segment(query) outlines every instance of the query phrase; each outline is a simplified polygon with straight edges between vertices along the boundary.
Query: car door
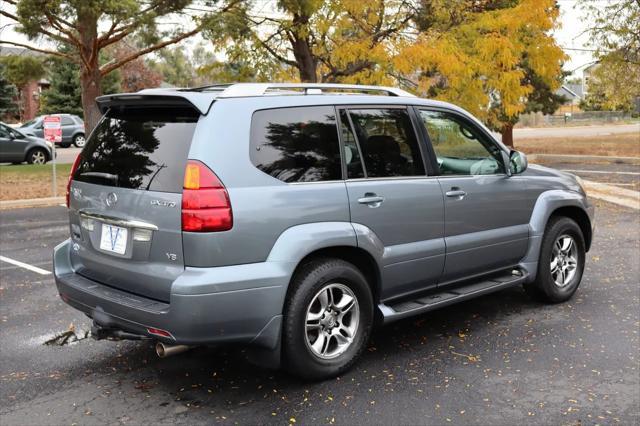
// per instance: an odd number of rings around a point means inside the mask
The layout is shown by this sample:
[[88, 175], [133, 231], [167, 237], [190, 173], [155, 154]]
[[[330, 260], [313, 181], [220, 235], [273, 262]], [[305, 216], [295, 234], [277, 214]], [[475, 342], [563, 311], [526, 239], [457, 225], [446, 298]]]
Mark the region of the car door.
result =
[[[387, 299], [436, 286], [444, 265], [444, 214], [443, 197], [437, 178], [428, 176], [422, 150], [416, 134], [415, 120], [407, 107], [393, 107], [360, 106], [340, 109], [341, 136], [347, 179], [347, 185], [352, 223], [366, 227], [383, 248], [381, 300]], [[372, 237], [359, 234], [359, 244], [367, 244], [362, 240]]]
[[64, 115], [61, 118], [62, 140], [62, 143], [71, 143], [73, 134], [74, 133], [76, 124], [71, 117]]
[[444, 194], [446, 259], [441, 284], [445, 285], [450, 282], [492, 271], [513, 266], [524, 256], [528, 247], [528, 223], [535, 200], [526, 192], [526, 181], [517, 175], [509, 176], [505, 173], [502, 157], [502, 147], [471, 119], [463, 114], [454, 111], [418, 108], [418, 113], [427, 131], [430, 144], [436, 156], [440, 183]]
[[4, 125], [0, 125], [0, 161], [7, 162], [20, 162], [24, 161], [26, 153], [26, 148], [28, 143], [26, 139], [23, 135]]

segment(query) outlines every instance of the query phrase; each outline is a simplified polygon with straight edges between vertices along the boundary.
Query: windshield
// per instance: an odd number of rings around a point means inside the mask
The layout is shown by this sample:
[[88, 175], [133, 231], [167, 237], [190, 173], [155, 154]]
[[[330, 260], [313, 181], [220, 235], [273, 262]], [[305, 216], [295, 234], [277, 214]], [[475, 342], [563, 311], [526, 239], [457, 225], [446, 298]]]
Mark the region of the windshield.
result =
[[36, 119], [31, 120], [25, 123], [20, 126], [21, 128], [28, 127], [29, 127], [37, 123], [38, 121], [37, 117]]

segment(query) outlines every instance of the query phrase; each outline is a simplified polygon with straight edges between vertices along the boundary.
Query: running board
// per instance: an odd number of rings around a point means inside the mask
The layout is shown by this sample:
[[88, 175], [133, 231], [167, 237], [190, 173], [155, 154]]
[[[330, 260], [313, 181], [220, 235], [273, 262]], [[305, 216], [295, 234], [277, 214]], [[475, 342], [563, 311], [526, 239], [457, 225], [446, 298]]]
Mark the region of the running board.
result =
[[380, 303], [378, 306], [383, 315], [383, 320], [384, 324], [404, 318], [423, 313], [494, 292], [524, 283], [528, 279], [528, 274], [522, 270], [514, 270], [503, 274], [486, 277], [479, 281], [473, 282], [457, 287], [444, 289], [438, 292], [412, 300], [396, 302]]

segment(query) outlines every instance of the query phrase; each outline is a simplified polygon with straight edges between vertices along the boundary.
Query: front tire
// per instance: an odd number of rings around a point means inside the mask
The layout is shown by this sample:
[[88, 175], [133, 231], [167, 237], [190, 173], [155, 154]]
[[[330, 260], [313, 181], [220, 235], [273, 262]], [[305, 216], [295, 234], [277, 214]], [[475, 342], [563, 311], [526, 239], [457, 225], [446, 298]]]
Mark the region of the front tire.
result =
[[304, 265], [295, 275], [291, 285], [291, 291], [286, 300], [283, 330], [283, 352], [285, 368], [291, 373], [301, 378], [313, 380], [325, 379], [344, 373], [353, 365], [365, 348], [370, 336], [373, 322], [373, 299], [370, 288], [362, 272], [352, 264], [339, 259], [317, 259]]
[[575, 221], [566, 217], [552, 217], [549, 222], [544, 233], [541, 249], [536, 280], [524, 286], [526, 292], [535, 299], [548, 303], [560, 303], [569, 300], [579, 287], [583, 273], [586, 259], [584, 237], [582, 231]]

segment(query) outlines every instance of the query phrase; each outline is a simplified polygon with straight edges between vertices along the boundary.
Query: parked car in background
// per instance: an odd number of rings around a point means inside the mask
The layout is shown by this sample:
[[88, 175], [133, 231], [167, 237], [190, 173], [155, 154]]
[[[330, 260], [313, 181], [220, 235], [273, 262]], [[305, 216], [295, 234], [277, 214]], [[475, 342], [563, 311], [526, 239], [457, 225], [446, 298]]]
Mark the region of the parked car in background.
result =
[[[83, 120], [76, 115], [68, 114], [52, 114], [50, 115], [60, 116], [61, 120], [62, 136], [62, 141], [59, 143], [61, 147], [68, 147], [72, 144], [78, 147], [83, 147], [85, 143], [85, 129]], [[20, 129], [24, 134], [36, 136], [40, 138], [44, 138], [43, 120], [45, 116], [39, 116], [22, 125]]]
[[18, 130], [11, 128], [4, 123], [0, 123], [0, 162], [10, 162], [16, 164], [21, 163], [26, 161], [31, 164], [44, 164], [52, 159], [52, 152], [53, 148], [52, 144], [41, 138], [24, 134]]

